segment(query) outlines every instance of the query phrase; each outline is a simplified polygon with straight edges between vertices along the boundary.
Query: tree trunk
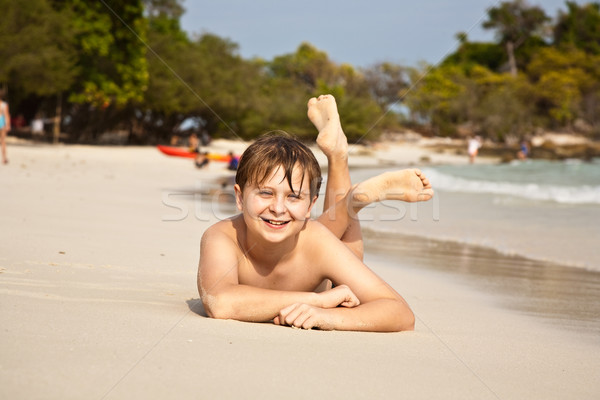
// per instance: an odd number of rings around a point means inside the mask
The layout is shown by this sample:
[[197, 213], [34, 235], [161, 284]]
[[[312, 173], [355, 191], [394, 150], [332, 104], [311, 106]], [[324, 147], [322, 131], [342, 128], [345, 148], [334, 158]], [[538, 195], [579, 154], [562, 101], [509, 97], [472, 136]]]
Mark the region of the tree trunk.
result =
[[514, 53], [514, 47], [513, 42], [509, 40], [508, 42], [507, 40], [506, 46], [508, 57], [510, 72], [513, 77], [517, 77], [517, 68], [516, 61]]
[[57, 98], [56, 113], [54, 118], [53, 131], [53, 143], [56, 144], [59, 142], [60, 134], [61, 117], [62, 111], [62, 104], [61, 93], [58, 93]]

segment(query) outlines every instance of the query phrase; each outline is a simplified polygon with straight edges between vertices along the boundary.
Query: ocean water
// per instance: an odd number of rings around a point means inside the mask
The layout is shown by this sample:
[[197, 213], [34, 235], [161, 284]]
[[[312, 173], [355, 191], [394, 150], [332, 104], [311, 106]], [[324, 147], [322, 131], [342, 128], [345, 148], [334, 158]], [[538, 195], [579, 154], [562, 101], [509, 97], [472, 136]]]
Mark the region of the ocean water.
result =
[[[514, 255], [556, 264], [596, 271], [600, 271], [600, 159], [592, 162], [572, 161], [543, 161], [533, 160], [496, 165], [487, 164], [428, 166], [421, 169], [430, 179], [436, 193], [432, 201], [421, 203], [386, 202], [363, 210], [359, 215], [363, 226], [375, 232], [396, 233], [479, 246], [495, 250], [508, 255]], [[350, 172], [355, 183], [382, 172], [384, 169], [361, 169]]]
[[593, 204], [600, 205], [600, 160], [597, 159], [591, 162], [584, 162], [577, 160], [570, 160], [562, 162], [533, 160], [496, 165], [483, 164], [479, 165], [443, 166], [425, 169], [439, 190], [469, 193], [503, 195], [535, 201], [544, 201], [570, 205], [585, 204]]

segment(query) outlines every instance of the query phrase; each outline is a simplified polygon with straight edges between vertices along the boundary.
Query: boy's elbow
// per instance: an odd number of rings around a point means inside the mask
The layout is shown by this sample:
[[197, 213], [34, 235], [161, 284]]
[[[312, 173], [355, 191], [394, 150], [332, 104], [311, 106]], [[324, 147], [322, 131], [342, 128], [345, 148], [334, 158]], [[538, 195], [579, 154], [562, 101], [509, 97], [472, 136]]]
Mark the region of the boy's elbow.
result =
[[402, 317], [402, 322], [400, 331], [413, 331], [415, 326], [415, 317], [413, 312], [409, 309], [407, 313]]
[[234, 313], [232, 311], [232, 307], [228, 305], [222, 295], [208, 295], [208, 294], [202, 297], [204, 308], [208, 317], [216, 319], [235, 319]]
[[413, 313], [408, 306], [404, 306], [399, 312], [396, 321], [395, 325], [393, 330], [397, 332], [404, 331], [413, 331], [415, 326], [415, 317]]

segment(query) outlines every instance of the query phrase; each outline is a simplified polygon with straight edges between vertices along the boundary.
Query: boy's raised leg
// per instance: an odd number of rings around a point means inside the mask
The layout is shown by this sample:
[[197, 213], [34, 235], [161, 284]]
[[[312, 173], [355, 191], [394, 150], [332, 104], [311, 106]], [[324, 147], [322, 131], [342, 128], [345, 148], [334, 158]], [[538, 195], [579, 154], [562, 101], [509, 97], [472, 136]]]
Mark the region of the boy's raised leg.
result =
[[352, 211], [357, 212], [365, 206], [375, 202], [387, 200], [399, 200], [407, 202], [427, 201], [432, 198], [434, 193], [429, 180], [419, 169], [407, 169], [403, 170], [386, 172], [380, 175], [373, 177], [354, 186], [348, 197]]
[[348, 143], [342, 128], [335, 99], [332, 95], [323, 95], [316, 98], [311, 98], [308, 103], [308, 117], [319, 131], [317, 143], [328, 159], [328, 179], [327, 179], [323, 214], [317, 219], [349, 247], [358, 257], [362, 259], [362, 235], [359, 221], [356, 214], [365, 206], [374, 202], [386, 200], [399, 200], [408, 202], [425, 201], [430, 199], [433, 195], [433, 190], [427, 177], [419, 169], [410, 169], [388, 172], [371, 178], [352, 187], [348, 166]]
[[362, 259], [362, 236], [358, 219], [350, 217], [346, 207], [341, 207], [337, 204], [345, 199], [352, 186], [348, 166], [348, 143], [342, 128], [335, 98], [330, 95], [323, 95], [316, 98], [311, 98], [308, 103], [308, 117], [318, 130], [317, 144], [328, 159], [328, 174], [324, 199], [323, 213], [318, 219], [323, 224], [347, 245], [358, 257]]
[[328, 177], [326, 187], [324, 207], [324, 211], [335, 205], [337, 201], [344, 197], [351, 187], [351, 182], [348, 169], [348, 143], [342, 128], [334, 96], [328, 95], [323, 95], [316, 98], [311, 98], [308, 103], [308, 116], [319, 132], [319, 134], [316, 141], [319, 147], [326, 156], [328, 161]]

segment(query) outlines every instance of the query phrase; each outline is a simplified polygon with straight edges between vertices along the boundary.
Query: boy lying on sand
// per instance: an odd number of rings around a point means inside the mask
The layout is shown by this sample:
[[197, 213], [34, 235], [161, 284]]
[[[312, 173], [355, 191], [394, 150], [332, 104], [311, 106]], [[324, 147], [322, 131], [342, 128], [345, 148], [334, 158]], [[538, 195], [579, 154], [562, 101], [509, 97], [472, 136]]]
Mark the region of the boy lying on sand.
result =
[[[412, 202], [431, 199], [433, 192], [429, 180], [417, 169], [387, 172], [352, 187], [348, 167], [347, 141], [342, 129], [335, 100], [331, 95], [309, 99], [308, 116], [319, 132], [317, 144], [327, 157], [329, 167], [323, 214], [316, 220], [310, 220], [310, 214], [318, 195], [321, 182], [320, 168], [312, 152], [298, 140], [283, 136], [264, 136], [248, 147], [241, 157], [236, 177], [235, 192], [237, 206], [242, 213], [217, 223], [207, 229], [202, 238], [198, 279], [198, 288], [207, 314], [213, 318], [260, 322], [271, 321], [276, 324], [306, 329], [380, 331], [400, 331], [414, 329], [414, 316], [405, 300], [392, 288], [371, 271], [362, 261], [363, 254], [361, 228], [355, 213], [370, 203], [390, 199]], [[336, 286], [317, 291], [328, 280]]]

